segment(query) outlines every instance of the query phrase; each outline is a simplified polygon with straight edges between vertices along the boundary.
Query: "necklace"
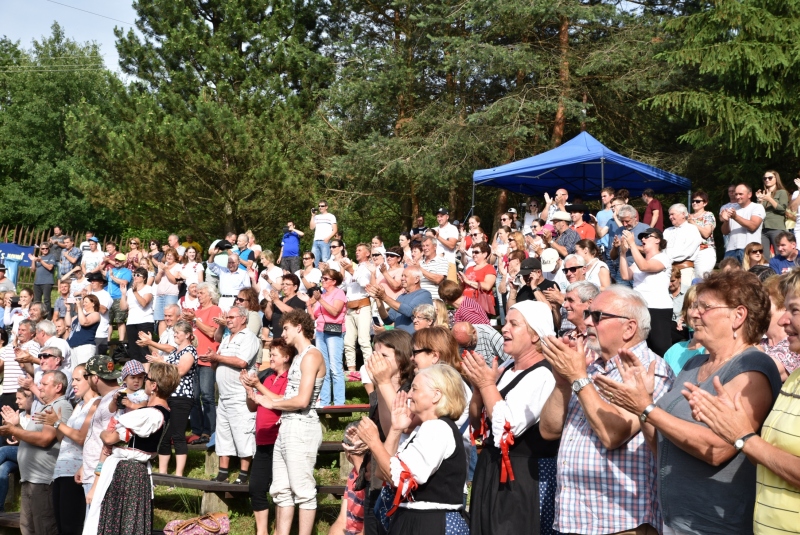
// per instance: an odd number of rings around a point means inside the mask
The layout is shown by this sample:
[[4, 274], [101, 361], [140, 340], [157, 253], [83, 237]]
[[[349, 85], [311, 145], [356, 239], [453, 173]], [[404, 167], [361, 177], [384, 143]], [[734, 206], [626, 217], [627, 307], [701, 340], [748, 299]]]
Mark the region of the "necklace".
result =
[[[729, 361], [736, 356], [739, 355], [749, 348], [754, 347], [748, 344], [739, 351], [733, 351], [730, 356], [706, 370], [704, 368], [707, 364], [712, 361], [708, 360], [702, 365], [698, 371], [696, 386], [699, 386], [703, 382], [707, 381], [711, 377]], [[706, 375], [701, 380], [701, 374]]]

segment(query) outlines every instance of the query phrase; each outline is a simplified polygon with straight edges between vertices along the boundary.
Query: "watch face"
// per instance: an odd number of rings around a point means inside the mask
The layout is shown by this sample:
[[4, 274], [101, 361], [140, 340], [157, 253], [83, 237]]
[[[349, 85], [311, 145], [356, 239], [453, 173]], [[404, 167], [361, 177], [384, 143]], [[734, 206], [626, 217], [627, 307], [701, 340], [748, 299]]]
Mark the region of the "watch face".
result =
[[734, 442], [734, 446], [737, 451], [738, 451], [742, 449], [744, 445], [744, 441], [742, 439], [738, 439]]

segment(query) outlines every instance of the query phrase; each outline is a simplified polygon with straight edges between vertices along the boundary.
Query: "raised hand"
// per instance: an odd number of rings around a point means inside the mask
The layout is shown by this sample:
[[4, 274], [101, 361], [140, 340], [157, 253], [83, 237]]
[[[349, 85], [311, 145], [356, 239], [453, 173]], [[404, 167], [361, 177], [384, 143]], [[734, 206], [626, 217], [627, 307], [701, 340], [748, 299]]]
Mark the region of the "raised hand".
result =
[[407, 392], [401, 391], [396, 395], [392, 405], [391, 420], [392, 428], [401, 432], [409, 428], [412, 423], [412, 417], [410, 409], [407, 402], [408, 400]]
[[382, 445], [377, 427], [368, 417], [364, 416], [361, 420], [357, 429], [359, 438], [372, 450], [379, 447], [382, 447]]
[[719, 379], [716, 375], [712, 381], [717, 395], [715, 396], [690, 383], [684, 383], [685, 390], [681, 393], [688, 399], [695, 419], [704, 423], [715, 433], [727, 442], [731, 444], [745, 435], [755, 432], [752, 422], [742, 406], [740, 392], [731, 398]]
[[495, 384], [498, 374], [498, 360], [496, 356], [493, 358], [491, 367], [488, 366], [483, 355], [474, 351], [464, 350], [461, 355], [462, 359], [462, 368], [466, 377], [475, 388], [480, 388]]
[[51, 408], [42, 412], [36, 413], [32, 415], [32, 419], [36, 422], [45, 425], [53, 426], [55, 422], [61, 420], [61, 410], [59, 407], [55, 413]]

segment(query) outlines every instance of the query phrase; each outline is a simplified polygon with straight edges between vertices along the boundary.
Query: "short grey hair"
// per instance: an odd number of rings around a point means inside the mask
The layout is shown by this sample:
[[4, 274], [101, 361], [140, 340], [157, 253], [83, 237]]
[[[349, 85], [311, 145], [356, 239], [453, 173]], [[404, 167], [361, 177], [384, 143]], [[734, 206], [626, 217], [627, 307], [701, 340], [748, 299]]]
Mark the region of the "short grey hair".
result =
[[217, 286], [211, 283], [207, 282], [199, 283], [197, 287], [198, 291], [205, 289], [208, 293], [211, 298], [213, 304], [218, 304], [220, 296]]
[[66, 396], [67, 385], [68, 387], [68, 381], [67, 377], [63, 372], [56, 370], [44, 372], [43, 377], [49, 374], [52, 374], [54, 383], [61, 385], [61, 394]]
[[637, 320], [637, 334], [641, 340], [646, 340], [651, 330], [651, 317], [645, 301], [641, 294], [637, 291], [622, 285], [612, 285], [602, 293], [610, 293], [614, 295], [615, 299], [615, 305], [619, 314]]
[[575, 290], [581, 302], [585, 303], [593, 299], [600, 293], [600, 289], [593, 283], [588, 281], [579, 281], [569, 285], [566, 290], [566, 294]]
[[60, 358], [63, 360], [63, 355], [62, 351], [58, 347], [52, 346], [46, 348], [49, 352], [53, 354], [53, 356]]
[[627, 205], [620, 206], [617, 210], [617, 214], [618, 218], [627, 217], [636, 218], [638, 221], [638, 212], [635, 208], [630, 205], [626, 204]]
[[230, 309], [231, 312], [235, 311], [239, 316], [243, 317], [247, 317], [249, 313], [249, 311], [246, 307], [242, 306], [235, 306]]
[[181, 311], [181, 309], [179, 305], [175, 303], [171, 303], [173, 304], [169, 304], [164, 307], [164, 312], [166, 312], [168, 310], [173, 308], [177, 310], [178, 313], [182, 312]]
[[423, 243], [427, 241], [429, 241], [433, 244], [435, 245], [435, 238], [431, 236], [426, 236], [422, 238], [421, 243]]
[[586, 263], [584, 258], [576, 254], [570, 254], [565, 257], [564, 261], [564, 265], [571, 260], [575, 260], [577, 262], [577, 266], [580, 267], [585, 267]]
[[687, 208], [684, 204], [680, 203], [676, 203], [676, 204], [671, 205], [668, 210], [668, 213], [671, 213], [673, 210], [683, 214], [687, 216], [688, 218], [689, 213]]
[[249, 238], [247, 234], [246, 233], [242, 233], [237, 236], [237, 240], [242, 240], [249, 241]]
[[36, 324], [36, 332], [41, 332], [49, 337], [56, 336], [56, 328], [54, 322], [50, 320], [43, 320]]
[[30, 313], [30, 309], [37, 308], [39, 311], [40, 315], [44, 315], [44, 308], [42, 304], [43, 303], [34, 303], [29, 306], [29, 311]]
[[418, 315], [427, 320], [432, 322], [436, 322], [436, 311], [435, 307], [431, 304], [421, 304], [413, 309], [412, 317]]

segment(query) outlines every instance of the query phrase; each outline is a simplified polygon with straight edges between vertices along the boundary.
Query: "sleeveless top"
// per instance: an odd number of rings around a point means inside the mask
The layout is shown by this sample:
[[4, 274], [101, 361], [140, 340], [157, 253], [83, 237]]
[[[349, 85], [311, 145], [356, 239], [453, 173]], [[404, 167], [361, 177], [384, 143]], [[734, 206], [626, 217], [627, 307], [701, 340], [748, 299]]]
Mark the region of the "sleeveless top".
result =
[[99, 321], [89, 326], [82, 326], [79, 322], [79, 318], [76, 317], [72, 323], [72, 328], [67, 343], [72, 348], [78, 347], [82, 345], [91, 345], [95, 344], [95, 335], [101, 321]]
[[147, 453], [156, 454], [163, 435], [168, 427], [168, 423], [170, 418], [170, 412], [167, 408], [157, 405], [152, 408], [159, 410], [162, 414], [164, 421], [160, 430], [155, 432], [147, 437], [141, 437], [134, 434], [130, 439], [127, 444], [128, 447]]
[[[314, 407], [319, 397], [324, 379], [324, 378], [315, 378], [314, 387], [311, 397], [308, 404], [305, 408], [295, 411], [284, 411], [282, 414], [282, 420], [302, 419], [312, 421], [318, 421], [319, 419]], [[301, 363], [309, 350], [316, 347], [310, 345], [294, 358], [288, 373], [287, 384], [284, 396], [284, 399], [289, 399], [298, 396], [301, 378]]]
[[447, 417], [438, 418], [447, 424], [451, 431], [455, 442], [455, 450], [449, 457], [445, 459], [436, 471], [431, 474], [426, 483], [421, 485], [412, 493], [413, 501], [420, 501], [452, 505], [463, 505], [463, 491], [467, 465], [465, 448], [463, 446], [463, 440], [453, 420]]
[[[541, 422], [537, 422], [529, 427], [519, 436], [514, 436], [514, 444], [508, 446], [508, 456], [513, 457], [544, 458], [557, 457], [560, 443], [560, 439], [550, 441], [542, 438], [539, 428]], [[552, 370], [551, 366], [547, 360], [543, 360], [521, 372], [499, 392], [503, 400], [514, 389], [527, 374], [541, 367]], [[485, 448], [501, 451], [494, 445], [491, 422], [487, 418], [487, 424], [488, 436], [483, 442]], [[515, 366], [511, 365], [504, 369], [497, 381], [498, 385], [506, 372]]]

